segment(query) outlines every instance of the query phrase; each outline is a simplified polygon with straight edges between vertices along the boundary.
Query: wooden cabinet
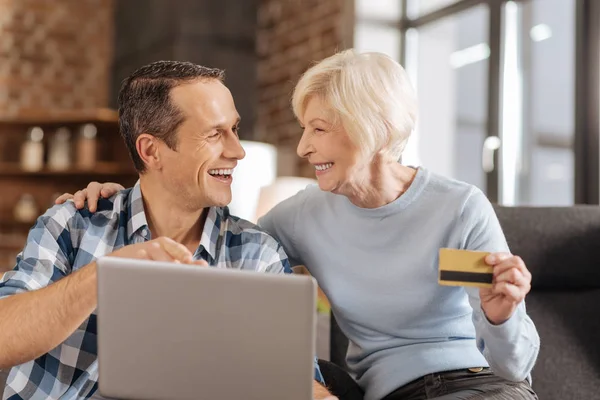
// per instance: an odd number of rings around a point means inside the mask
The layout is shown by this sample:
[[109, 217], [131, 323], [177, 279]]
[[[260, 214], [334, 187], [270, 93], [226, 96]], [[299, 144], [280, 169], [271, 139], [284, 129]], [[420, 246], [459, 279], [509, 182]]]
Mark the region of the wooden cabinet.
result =
[[[29, 220], [23, 221], [15, 217], [15, 207], [24, 195], [30, 195], [39, 216], [51, 207], [56, 196], [65, 192], [72, 192], [86, 186], [89, 181], [116, 181], [126, 186], [132, 186], [138, 178], [125, 145], [119, 133], [117, 112], [105, 108], [95, 110], [22, 115], [13, 119], [0, 119], [0, 272], [14, 268], [16, 254], [22, 250], [28, 231], [34, 222]], [[43, 166], [40, 170], [28, 171], [23, 168], [22, 147], [27, 140], [29, 130], [34, 127], [40, 127], [44, 133], [42, 141], [44, 151]], [[49, 166], [49, 150], [58, 130], [65, 127], [70, 133], [68, 144], [70, 164], [67, 168], [56, 170]], [[81, 127], [91, 123], [97, 133], [94, 139], [96, 158], [93, 167], [80, 168], [77, 159]]]

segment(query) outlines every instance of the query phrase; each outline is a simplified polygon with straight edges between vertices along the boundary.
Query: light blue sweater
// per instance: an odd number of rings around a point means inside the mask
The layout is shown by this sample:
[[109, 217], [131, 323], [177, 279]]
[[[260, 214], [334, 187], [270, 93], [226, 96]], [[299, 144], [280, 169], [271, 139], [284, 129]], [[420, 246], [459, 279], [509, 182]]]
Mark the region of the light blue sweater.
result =
[[474, 186], [441, 177], [419, 168], [415, 178], [408, 190], [394, 202], [376, 209], [363, 209], [355, 206], [345, 197], [321, 191], [317, 186], [310, 186], [293, 197], [281, 203], [259, 221], [259, 225], [281, 241], [293, 264], [305, 264], [328, 297], [340, 326], [350, 341], [347, 360], [354, 376], [366, 393], [366, 400], [379, 399], [415, 379], [430, 373], [488, 365], [499, 375], [510, 380], [522, 380], [528, 377], [537, 357], [539, 349], [539, 337], [522, 304], [508, 321], [498, 327], [489, 323], [481, 309], [478, 289], [441, 286], [437, 283], [438, 250], [443, 247], [488, 251], [509, 251], [504, 236], [491, 205], [483, 193]]

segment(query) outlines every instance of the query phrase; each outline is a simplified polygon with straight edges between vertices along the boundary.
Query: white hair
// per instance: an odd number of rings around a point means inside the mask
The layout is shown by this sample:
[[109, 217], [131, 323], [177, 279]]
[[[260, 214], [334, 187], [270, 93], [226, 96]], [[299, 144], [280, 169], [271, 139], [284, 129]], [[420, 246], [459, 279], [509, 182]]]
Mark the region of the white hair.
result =
[[296, 118], [301, 119], [305, 112], [308, 102], [312, 97], [317, 96], [327, 104], [336, 119], [335, 123], [341, 123], [352, 141], [362, 150], [370, 153], [383, 152], [398, 160], [415, 125], [417, 112], [417, 102], [415, 93], [406, 73], [400, 64], [385, 54], [373, 52], [367, 53], [359, 53], [351, 49], [340, 52], [321, 61], [307, 70], [300, 79], [295, 88], [292, 99], [292, 107]]

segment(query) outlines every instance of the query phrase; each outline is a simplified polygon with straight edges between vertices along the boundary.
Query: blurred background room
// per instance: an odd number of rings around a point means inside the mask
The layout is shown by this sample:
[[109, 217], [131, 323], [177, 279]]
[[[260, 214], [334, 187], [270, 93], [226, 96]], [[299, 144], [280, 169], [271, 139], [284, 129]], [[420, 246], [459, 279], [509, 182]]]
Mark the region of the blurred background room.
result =
[[[0, 273], [14, 266], [15, 260], [36, 217], [50, 207], [58, 194], [78, 190], [94, 179], [131, 185], [138, 179], [118, 132], [116, 97], [121, 81], [138, 67], [156, 60], [183, 60], [226, 70], [226, 84], [231, 90], [242, 118], [241, 137], [248, 154], [235, 172], [232, 212], [253, 221], [275, 204], [314, 181], [314, 170], [294, 153], [302, 132], [290, 109], [290, 95], [299, 76], [311, 64], [347, 47], [387, 53], [405, 66], [418, 92], [420, 109], [419, 122], [401, 162], [478, 185], [494, 203], [511, 206], [563, 206], [599, 203], [599, 90], [600, 2], [596, 0], [69, 0], [0, 0]], [[320, 358], [327, 358], [324, 346]]]

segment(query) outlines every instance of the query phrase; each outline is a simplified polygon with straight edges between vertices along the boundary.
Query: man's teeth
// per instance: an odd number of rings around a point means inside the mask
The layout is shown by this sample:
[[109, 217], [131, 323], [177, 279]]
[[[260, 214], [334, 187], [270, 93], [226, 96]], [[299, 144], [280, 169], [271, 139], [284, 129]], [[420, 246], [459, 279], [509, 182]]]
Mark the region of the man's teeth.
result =
[[210, 175], [220, 175], [224, 176], [226, 175], [228, 176], [232, 174], [233, 170], [234, 169], [213, 169], [208, 171]]
[[315, 168], [320, 171], [328, 169], [332, 167], [333, 165], [333, 163], [328, 163], [326, 164], [321, 164], [315, 165]]

